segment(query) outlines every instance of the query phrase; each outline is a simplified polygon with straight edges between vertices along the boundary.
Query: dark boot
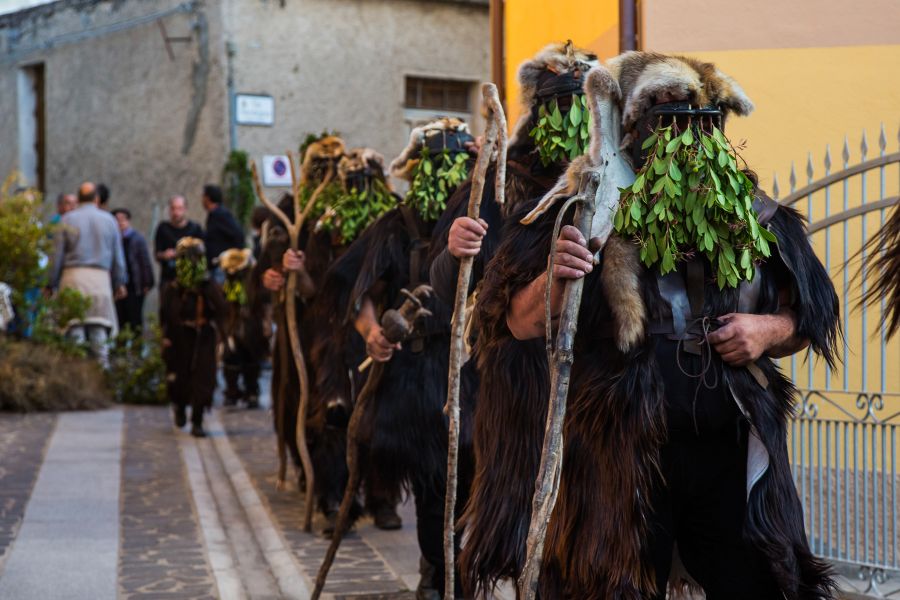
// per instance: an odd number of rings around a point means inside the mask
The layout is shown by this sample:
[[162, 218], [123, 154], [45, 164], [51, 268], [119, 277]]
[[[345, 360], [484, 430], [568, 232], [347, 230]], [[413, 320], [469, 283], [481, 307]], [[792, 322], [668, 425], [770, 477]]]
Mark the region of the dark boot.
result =
[[226, 388], [223, 395], [224, 397], [223, 405], [227, 407], [235, 406], [239, 400], [243, 397], [243, 393], [240, 388], [239, 384], [240, 376], [240, 368], [226, 363], [223, 368], [223, 374], [226, 384]]
[[373, 513], [374, 523], [376, 527], [382, 530], [397, 530], [402, 528], [402, 520], [397, 511], [395, 505], [389, 504], [381, 504], [374, 509]]
[[200, 438], [206, 437], [206, 433], [201, 425], [193, 424], [191, 430], [191, 435], [195, 437]]
[[435, 574], [435, 568], [424, 557], [420, 557], [420, 580], [416, 590], [416, 600], [442, 600], [443, 590], [436, 589], [434, 580]]
[[174, 421], [176, 428], [183, 428], [187, 422], [186, 409], [185, 405], [174, 405], [173, 408], [174, 417]]

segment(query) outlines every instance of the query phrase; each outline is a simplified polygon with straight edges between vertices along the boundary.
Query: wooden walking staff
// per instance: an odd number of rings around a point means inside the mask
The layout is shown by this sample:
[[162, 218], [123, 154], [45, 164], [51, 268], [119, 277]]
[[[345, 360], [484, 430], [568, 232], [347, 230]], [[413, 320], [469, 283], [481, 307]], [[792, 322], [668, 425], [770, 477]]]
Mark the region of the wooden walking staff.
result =
[[[356, 400], [350, 419], [347, 432], [347, 456], [348, 478], [330, 544], [316, 578], [315, 587], [310, 600], [318, 600], [324, 588], [331, 567], [341, 542], [349, 526], [351, 508], [358, 489], [362, 474], [359, 462], [359, 438], [360, 426], [380, 382], [386, 363], [375, 362], [364, 386]], [[384, 336], [391, 343], [403, 342], [412, 334], [416, 321], [421, 318], [431, 316], [431, 312], [424, 307], [422, 301], [432, 295], [433, 291], [429, 285], [420, 285], [411, 292], [405, 289], [400, 291], [407, 297], [399, 309], [388, 310], [382, 315], [381, 324]]]
[[[300, 396], [295, 435], [306, 482], [304, 530], [310, 532], [314, 505], [313, 496], [315, 477], [306, 437], [306, 421], [309, 399], [309, 378], [299, 333], [296, 312], [297, 273], [289, 272], [285, 288], [285, 305], [288, 333], [300, 386]], [[313, 192], [302, 209], [300, 195], [302, 190], [296, 172], [293, 153], [288, 150], [287, 154], [291, 165], [291, 170], [294, 217], [293, 221], [274, 203], [264, 195], [255, 162], [251, 163], [251, 172], [257, 195], [266, 207], [281, 221], [289, 235], [291, 249], [299, 251], [299, 240], [303, 225], [321, 193], [333, 177], [333, 167], [330, 167], [322, 181]], [[284, 419], [284, 401], [279, 408], [278, 422], [278, 451], [279, 455], [278, 486], [282, 488], [285, 484], [286, 472], [286, 452], [283, 427]]]
[[[444, 522], [445, 600], [453, 600], [455, 583], [455, 550], [454, 546], [455, 528], [455, 512], [458, 482], [458, 463], [460, 424], [460, 407], [459, 398], [464, 334], [466, 323], [466, 303], [471, 277], [474, 257], [466, 256], [461, 259], [457, 283], [451, 329], [451, 338], [448, 383], [448, 394], [445, 410], [449, 417], [449, 431], [447, 479]], [[487, 130], [474, 167], [467, 216], [477, 220], [479, 216], [487, 170], [493, 156], [496, 151], [495, 198], [499, 204], [504, 204], [507, 139], [507, 123], [495, 83], [487, 83], [482, 86], [483, 101], [487, 109]]]
[[[576, 159], [569, 168], [578, 174], [579, 193], [564, 205], [559, 214], [551, 244], [555, 245], [562, 218], [569, 204], [577, 204], [573, 223], [586, 240], [598, 239], [604, 245], [612, 230], [613, 218], [619, 204], [620, 188], [630, 186], [635, 177], [629, 165], [620, 155], [621, 123], [619, 108], [621, 93], [617, 82], [604, 67], [595, 67], [587, 74], [585, 91], [593, 120], [590, 151], [586, 159]], [[550, 397], [540, 466], [536, 480], [531, 519], [526, 545], [526, 561], [518, 582], [518, 597], [524, 600], [533, 600], [536, 595], [546, 532], [557, 498], [562, 470], [563, 444], [563, 429], [571, 370], [574, 359], [573, 350], [584, 283], [584, 278], [567, 280], [564, 290], [555, 350], [552, 356]], [[560, 194], [549, 194], [522, 222], [531, 222], [560, 198]], [[547, 286], [552, 284], [553, 256], [556, 247], [552, 247], [547, 277]]]

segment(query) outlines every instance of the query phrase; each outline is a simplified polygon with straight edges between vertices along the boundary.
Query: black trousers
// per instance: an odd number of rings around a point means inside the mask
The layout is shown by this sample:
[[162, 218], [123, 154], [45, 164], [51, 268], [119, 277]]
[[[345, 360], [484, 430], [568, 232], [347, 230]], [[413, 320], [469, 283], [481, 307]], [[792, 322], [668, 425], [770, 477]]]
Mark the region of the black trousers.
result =
[[[414, 480], [412, 486], [415, 499], [417, 536], [421, 554], [434, 570], [430, 587], [439, 591], [443, 598], [445, 579], [445, 569], [443, 547], [443, 530], [445, 487]], [[461, 477], [456, 507], [458, 516], [467, 499], [468, 490]], [[458, 568], [454, 580], [456, 597], [463, 597]], [[460, 535], [456, 535], [454, 539], [456, 556], [458, 557], [460, 549]]]
[[[240, 344], [234, 350], [226, 348], [223, 358], [223, 373], [226, 384], [225, 394], [233, 399], [241, 398], [244, 394], [250, 396], [259, 396], [259, 380], [261, 368], [261, 361], [253, 356], [252, 352]], [[240, 381], [243, 377], [243, 393], [241, 392]]]
[[143, 294], [133, 294], [129, 291], [128, 295], [124, 298], [115, 302], [118, 321], [120, 330], [124, 330], [127, 324], [133, 332], [141, 332], [143, 325], [143, 308], [145, 297]]
[[[661, 450], [661, 469], [664, 480], [653, 493], [654, 513], [648, 547], [655, 569], [658, 593], [654, 600], [663, 600], [675, 547], [684, 566], [706, 593], [707, 600], [781, 600], [782, 595], [762, 554], [743, 539], [746, 505], [746, 469], [748, 434], [749, 429], [722, 379], [721, 369], [708, 373], [705, 386], [698, 378], [687, 375], [699, 373], [703, 366], [701, 357], [680, 355], [679, 360], [683, 370], [674, 368], [664, 369], [664, 382], [666, 395], [668, 440]], [[662, 365], [676, 365], [674, 342], [657, 345], [657, 357]]]

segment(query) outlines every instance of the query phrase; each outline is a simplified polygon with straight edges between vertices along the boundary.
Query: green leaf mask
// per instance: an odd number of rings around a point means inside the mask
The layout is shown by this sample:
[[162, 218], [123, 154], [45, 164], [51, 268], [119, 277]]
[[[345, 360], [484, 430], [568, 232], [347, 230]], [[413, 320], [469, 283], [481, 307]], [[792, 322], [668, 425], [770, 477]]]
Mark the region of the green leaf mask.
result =
[[319, 221], [320, 226], [327, 231], [337, 230], [342, 244], [349, 244], [367, 227], [385, 213], [397, 206], [397, 198], [388, 188], [385, 182], [380, 179], [373, 179], [367, 187], [361, 190], [354, 187], [348, 192], [343, 194], [330, 208]]
[[201, 257], [194, 259], [187, 257], [180, 257], [176, 259], [176, 281], [182, 288], [189, 289], [196, 289], [202, 283], [208, 279], [207, 261], [205, 257]]
[[662, 274], [674, 271], [678, 262], [700, 253], [706, 257], [712, 267], [719, 288], [735, 287], [743, 280], [752, 280], [755, 274], [755, 264], [770, 256], [774, 235], [759, 224], [753, 204], [754, 184], [738, 167], [738, 154], [718, 127], [709, 132], [689, 129], [679, 132], [671, 125], [659, 128], [642, 144], [645, 150], [652, 150], [631, 187], [622, 189], [620, 205], [614, 219], [615, 230], [623, 235], [634, 238], [640, 246], [640, 258], [647, 267], [657, 265]]
[[469, 154], [460, 152], [453, 155], [446, 149], [432, 156], [426, 147], [422, 151], [418, 165], [416, 165], [410, 187], [404, 202], [416, 209], [423, 220], [427, 222], [436, 221], [444, 210], [448, 199], [455, 190], [468, 176], [468, 166]]
[[537, 148], [541, 161], [544, 166], [573, 159], [585, 153], [590, 145], [590, 130], [592, 119], [587, 103], [587, 98], [583, 95], [573, 95], [571, 107], [566, 113], [561, 112], [556, 98], [539, 106], [536, 126], [529, 133]]

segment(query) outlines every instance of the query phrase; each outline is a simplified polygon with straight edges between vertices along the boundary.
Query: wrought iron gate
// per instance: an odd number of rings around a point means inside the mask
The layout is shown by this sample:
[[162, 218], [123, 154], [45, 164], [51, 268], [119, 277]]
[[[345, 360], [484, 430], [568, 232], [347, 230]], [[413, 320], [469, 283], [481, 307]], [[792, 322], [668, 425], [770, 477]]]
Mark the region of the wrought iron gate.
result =
[[[782, 362], [801, 392], [790, 434], [793, 474], [804, 506], [806, 529], [814, 552], [842, 567], [844, 573], [857, 582], [852, 590], [883, 598], [900, 598], [900, 546], [898, 542], [898, 430], [900, 426], [900, 339], [888, 341], [880, 324], [885, 304], [854, 308], [871, 279], [865, 264], [865, 242], [885, 223], [887, 213], [900, 202], [900, 152], [887, 153], [887, 138], [882, 125], [878, 141], [879, 154], [871, 159], [865, 131], [860, 142], [860, 163], [850, 166], [850, 144], [844, 140], [841, 171], [832, 173], [831, 149], [825, 148], [823, 175], [817, 180], [811, 154], [807, 158], [807, 185], [798, 189], [796, 172], [792, 164], [789, 194], [779, 201], [807, 213], [810, 239], [832, 277], [840, 296], [844, 336], [841, 368], [835, 373], [809, 355]], [[772, 188], [776, 199], [779, 194], [777, 178]]]

